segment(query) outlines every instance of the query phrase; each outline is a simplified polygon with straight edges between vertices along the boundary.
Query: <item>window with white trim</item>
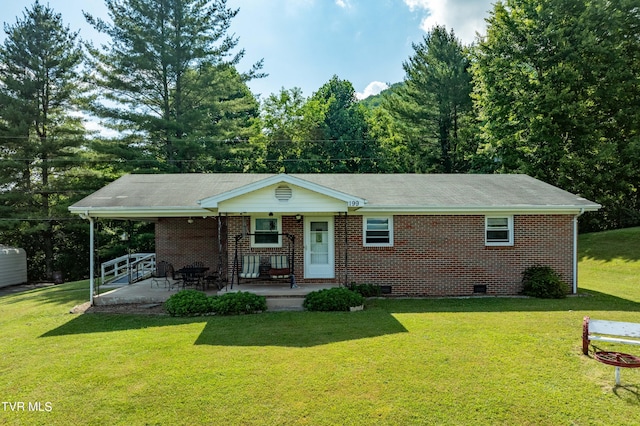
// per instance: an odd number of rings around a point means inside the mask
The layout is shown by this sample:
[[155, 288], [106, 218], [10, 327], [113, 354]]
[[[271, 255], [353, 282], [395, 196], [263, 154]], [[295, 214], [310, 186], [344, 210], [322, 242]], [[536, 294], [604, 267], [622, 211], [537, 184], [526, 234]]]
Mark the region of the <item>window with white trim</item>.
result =
[[281, 217], [253, 217], [253, 226], [252, 247], [281, 247], [282, 242], [280, 232], [281, 234]]
[[513, 216], [487, 216], [485, 219], [485, 244], [488, 246], [511, 246], [514, 244], [513, 237]]
[[393, 216], [379, 217], [371, 217], [363, 216], [363, 246], [393, 246]]

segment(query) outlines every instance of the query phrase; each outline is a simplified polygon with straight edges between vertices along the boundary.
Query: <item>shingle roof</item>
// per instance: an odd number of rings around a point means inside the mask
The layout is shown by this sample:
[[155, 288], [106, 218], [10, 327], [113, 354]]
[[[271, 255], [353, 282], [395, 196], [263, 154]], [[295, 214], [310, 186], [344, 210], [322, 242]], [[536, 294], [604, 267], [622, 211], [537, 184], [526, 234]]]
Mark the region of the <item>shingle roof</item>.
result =
[[[494, 174], [488, 175], [460, 174], [292, 174], [288, 176], [367, 200], [366, 209], [387, 208], [463, 209], [502, 208], [566, 208], [596, 210], [600, 205], [528, 176], [519, 174]], [[249, 185], [256, 184], [275, 175], [271, 174], [221, 174], [168, 174], [126, 175], [99, 190], [73, 205], [70, 209], [76, 213], [83, 209], [97, 209], [104, 208], [125, 210], [138, 208], [152, 210], [158, 208], [199, 209], [198, 201]]]

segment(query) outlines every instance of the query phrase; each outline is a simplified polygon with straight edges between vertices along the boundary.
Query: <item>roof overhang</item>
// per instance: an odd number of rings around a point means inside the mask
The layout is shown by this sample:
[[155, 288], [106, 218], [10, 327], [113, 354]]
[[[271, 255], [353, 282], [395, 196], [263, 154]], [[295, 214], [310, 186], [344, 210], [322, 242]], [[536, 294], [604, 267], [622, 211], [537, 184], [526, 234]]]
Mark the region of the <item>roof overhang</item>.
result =
[[139, 207], [134, 208], [116, 207], [111, 208], [105, 207], [98, 208], [86, 207], [69, 208], [70, 213], [79, 215], [85, 218], [91, 217], [102, 218], [125, 219], [152, 219], [160, 217], [200, 217], [216, 216], [218, 212], [214, 212], [204, 209], [200, 209], [176, 207], [160, 207], [162, 208], [152, 207], [145, 208]]
[[538, 214], [571, 215], [582, 214], [589, 211], [596, 211], [602, 207], [600, 205], [593, 204], [585, 206], [576, 206], [544, 205], [546, 206], [524, 205], [520, 206], [516, 205], [510, 206], [461, 206], [457, 207], [445, 206], [366, 206], [358, 210], [359, 214], [376, 213], [413, 214], [432, 215], [446, 215], [450, 214], [457, 215], [496, 214]]

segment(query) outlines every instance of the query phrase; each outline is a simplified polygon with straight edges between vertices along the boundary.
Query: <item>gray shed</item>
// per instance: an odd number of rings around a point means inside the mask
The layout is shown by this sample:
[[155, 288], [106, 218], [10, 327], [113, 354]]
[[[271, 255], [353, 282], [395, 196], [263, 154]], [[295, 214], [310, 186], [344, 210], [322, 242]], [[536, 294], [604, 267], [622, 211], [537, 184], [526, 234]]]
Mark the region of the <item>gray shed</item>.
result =
[[2, 245], [0, 245], [0, 287], [4, 287], [19, 284], [27, 283], [27, 263], [25, 250], [20, 248], [14, 248]]

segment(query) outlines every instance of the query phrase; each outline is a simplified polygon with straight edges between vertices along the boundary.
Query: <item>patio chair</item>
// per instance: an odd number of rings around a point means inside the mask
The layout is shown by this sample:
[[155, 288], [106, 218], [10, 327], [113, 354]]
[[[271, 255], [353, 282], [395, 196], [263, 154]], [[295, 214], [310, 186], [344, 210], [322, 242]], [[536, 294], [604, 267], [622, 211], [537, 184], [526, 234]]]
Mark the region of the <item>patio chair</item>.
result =
[[288, 256], [284, 255], [271, 255], [270, 258], [270, 267], [269, 272], [270, 278], [274, 279], [289, 278], [290, 274], [290, 269], [289, 265]]
[[211, 285], [215, 285], [218, 290], [220, 290], [224, 287], [219, 277], [218, 271], [212, 271], [214, 272], [209, 272], [205, 274], [203, 281], [204, 281], [204, 285], [206, 289], [209, 289]]
[[239, 274], [240, 278], [258, 278], [260, 275], [260, 255], [244, 255], [242, 258], [242, 266], [241, 271]]
[[167, 273], [168, 275], [168, 269], [169, 263], [165, 261], [161, 261], [156, 264], [156, 268], [152, 275], [151, 282], [151, 289], [155, 284], [159, 289], [160, 283], [164, 283], [165, 288], [170, 285], [169, 279]]
[[178, 277], [176, 277], [176, 273], [174, 268], [172, 264], [170, 262], [167, 267], [167, 278], [169, 282], [169, 290], [171, 290], [175, 287], [179, 287], [182, 283], [182, 279]]

